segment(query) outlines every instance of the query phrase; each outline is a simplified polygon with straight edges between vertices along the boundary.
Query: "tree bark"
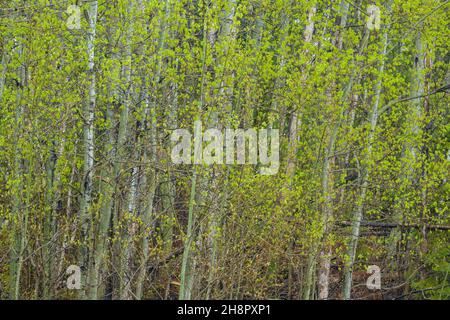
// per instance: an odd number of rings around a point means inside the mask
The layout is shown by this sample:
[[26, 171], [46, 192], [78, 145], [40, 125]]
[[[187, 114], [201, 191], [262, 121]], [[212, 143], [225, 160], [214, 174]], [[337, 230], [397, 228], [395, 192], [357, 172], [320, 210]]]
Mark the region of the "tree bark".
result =
[[86, 297], [89, 290], [88, 275], [91, 268], [91, 259], [90, 254], [92, 243], [92, 226], [91, 205], [93, 188], [94, 152], [94, 122], [96, 102], [96, 86], [95, 63], [95, 45], [98, 5], [98, 1], [91, 1], [88, 10], [89, 27], [87, 35], [88, 70], [89, 88], [88, 100], [84, 109], [84, 136], [83, 140], [84, 150], [84, 159], [82, 189], [79, 216], [81, 227], [81, 240], [79, 256], [79, 262], [82, 273], [82, 287], [80, 294], [82, 298]]
[[363, 166], [361, 179], [362, 183], [361, 189], [357, 203], [357, 207], [353, 215], [352, 228], [348, 250], [349, 261], [344, 272], [345, 274], [343, 293], [344, 299], [348, 300], [351, 296], [352, 276], [358, 240], [360, 232], [360, 227], [362, 219], [364, 206], [369, 183], [372, 154], [372, 147], [375, 137], [375, 132], [377, 125], [379, 110], [379, 105], [381, 97], [382, 82], [385, 65], [385, 60], [388, 44], [388, 35], [386, 31], [384, 34], [384, 41], [382, 55], [382, 60], [380, 64], [379, 71], [378, 80], [375, 91], [375, 99], [370, 118], [370, 129]]

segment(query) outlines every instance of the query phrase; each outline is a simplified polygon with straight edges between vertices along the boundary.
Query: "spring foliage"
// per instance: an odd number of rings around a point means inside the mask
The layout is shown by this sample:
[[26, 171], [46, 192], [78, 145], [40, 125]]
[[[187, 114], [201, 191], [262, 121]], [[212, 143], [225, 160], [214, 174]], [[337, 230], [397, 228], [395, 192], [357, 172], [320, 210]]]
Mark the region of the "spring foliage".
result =
[[[102, 298], [125, 299], [318, 299], [360, 298], [445, 299], [450, 298], [450, 205], [449, 2], [437, 0], [350, 1], [262, 0], [130, 0], [96, 1], [0, 0], [0, 299]], [[260, 175], [258, 164], [189, 165], [173, 164], [171, 134], [176, 128], [192, 131], [195, 120], [201, 120], [204, 128], [278, 129], [280, 134], [280, 167], [276, 175]], [[81, 266], [82, 290], [69, 290], [66, 286], [66, 268], [71, 265]], [[365, 288], [368, 265], [378, 265], [382, 272], [382, 288], [374, 291]], [[369, 5], [376, 5], [380, 12], [380, 28], [367, 24]], [[79, 12], [79, 27], [73, 22]]]

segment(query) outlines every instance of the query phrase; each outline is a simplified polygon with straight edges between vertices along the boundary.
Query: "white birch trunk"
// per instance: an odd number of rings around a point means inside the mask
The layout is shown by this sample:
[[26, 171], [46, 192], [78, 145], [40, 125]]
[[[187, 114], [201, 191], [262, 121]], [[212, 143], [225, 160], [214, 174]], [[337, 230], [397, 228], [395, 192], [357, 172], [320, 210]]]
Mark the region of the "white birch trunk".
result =
[[88, 100], [84, 109], [84, 136], [83, 140], [84, 148], [84, 163], [83, 172], [82, 191], [79, 217], [81, 225], [81, 242], [79, 262], [82, 273], [82, 290], [80, 290], [81, 297], [85, 297], [89, 286], [87, 275], [91, 267], [90, 258], [90, 234], [92, 231], [91, 211], [92, 189], [92, 184], [94, 164], [94, 118], [96, 103], [96, 87], [95, 64], [95, 43], [98, 5], [97, 1], [91, 1], [89, 7], [88, 15], [89, 23], [89, 27], [87, 35], [88, 70], [89, 88]]
[[374, 141], [379, 112], [379, 105], [381, 97], [382, 81], [385, 65], [385, 59], [388, 43], [388, 35], [385, 31], [382, 55], [382, 60], [379, 69], [379, 77], [375, 91], [375, 99], [370, 118], [370, 129], [362, 172], [361, 180], [362, 182], [361, 189], [357, 203], [357, 207], [353, 215], [352, 225], [352, 229], [348, 251], [349, 262], [345, 269], [343, 295], [346, 300], [350, 299], [351, 295], [352, 277], [353, 267], [355, 260], [357, 245], [360, 232], [360, 227], [363, 214], [363, 210], [367, 192], [370, 173], [370, 161], [372, 157], [372, 146]]

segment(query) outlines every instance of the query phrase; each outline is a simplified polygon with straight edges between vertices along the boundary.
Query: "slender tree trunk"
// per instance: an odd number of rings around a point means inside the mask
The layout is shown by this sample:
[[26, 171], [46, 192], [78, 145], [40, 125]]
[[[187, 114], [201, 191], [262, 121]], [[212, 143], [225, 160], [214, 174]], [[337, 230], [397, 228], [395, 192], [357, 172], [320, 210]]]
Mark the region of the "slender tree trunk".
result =
[[388, 35], [385, 31], [382, 55], [382, 60], [380, 64], [379, 71], [378, 80], [375, 91], [375, 99], [370, 118], [370, 129], [362, 172], [361, 179], [362, 184], [361, 189], [357, 203], [357, 207], [353, 215], [352, 228], [348, 250], [348, 254], [349, 260], [344, 273], [344, 280], [343, 295], [346, 300], [350, 299], [351, 295], [352, 277], [353, 267], [355, 259], [358, 240], [360, 232], [360, 227], [362, 219], [364, 206], [369, 183], [372, 154], [372, 146], [374, 141], [378, 118], [379, 110], [379, 105], [381, 97], [382, 82], [385, 65], [385, 59], [388, 43]]
[[[157, 175], [155, 165], [157, 160], [156, 153], [156, 145], [157, 141], [156, 136], [156, 116], [154, 107], [150, 110], [147, 108], [149, 112], [148, 116], [150, 123], [151, 138], [150, 139], [151, 151], [149, 156], [146, 148], [144, 148], [143, 161], [146, 167], [149, 159], [151, 167], [147, 179], [147, 172], [144, 172], [143, 182], [142, 183], [147, 194], [144, 199], [145, 205], [142, 221], [143, 222], [141, 247], [142, 253], [139, 263], [139, 268], [136, 289], [135, 298], [139, 300], [142, 298], [146, 275], [147, 273], [147, 264], [149, 256], [149, 241], [152, 233], [154, 213], [153, 205], [157, 183]], [[147, 95], [146, 101], [147, 105], [149, 104], [148, 97]]]
[[[196, 238], [194, 225], [196, 221], [195, 210], [195, 205], [202, 201], [202, 196], [203, 182], [202, 175], [197, 171], [201, 170], [195, 163], [192, 172], [190, 194], [188, 208], [188, 223], [187, 227], [186, 238], [184, 241], [184, 246], [180, 276], [179, 300], [190, 300], [192, 294], [194, 279], [194, 272], [196, 264], [196, 258], [195, 253], [192, 255], [193, 244]], [[195, 121], [201, 121], [201, 116], [205, 100], [206, 60], [208, 37], [208, 26], [207, 22], [209, 9], [204, 11], [202, 50], [202, 66], [200, 90], [200, 101]], [[195, 130], [199, 130], [201, 132], [194, 132], [194, 136], [202, 136], [201, 128], [195, 128]], [[194, 137], [194, 145], [199, 145], [201, 151], [201, 141], [197, 141]], [[200, 179], [200, 187], [197, 193], [197, 180]]]
[[[289, 126], [289, 137], [286, 173], [286, 183], [288, 188], [291, 188], [293, 178], [295, 174], [296, 157], [298, 140], [298, 133], [300, 129], [301, 115], [299, 110], [295, 110], [292, 115]], [[314, 17], [318, 8], [314, 4], [310, 9], [308, 15], [308, 23], [306, 24], [303, 36], [304, 38], [305, 44], [311, 43], [314, 31], [314, 24], [315, 26]], [[293, 274], [292, 265], [289, 265], [288, 288], [288, 297], [290, 297], [292, 292]], [[310, 279], [312, 270], [310, 264], [308, 267], [308, 279]], [[295, 238], [288, 247], [289, 253], [293, 248]], [[305, 74], [301, 82], [303, 83], [307, 79]], [[309, 292], [305, 292], [304, 297], [309, 297]], [[308, 50], [306, 50], [304, 54], [308, 54]], [[310, 289], [310, 283], [306, 285]], [[306, 66], [302, 66], [304, 71]]]
[[8, 68], [8, 60], [7, 49], [7, 45], [5, 42], [3, 45], [3, 51], [1, 64], [0, 81], [0, 102], [2, 102], [2, 99], [4, 91], [6, 75]]
[[[408, 126], [407, 130], [412, 133], [412, 137], [407, 140], [404, 145], [402, 155], [402, 159], [403, 170], [400, 181], [403, 181], [403, 188], [414, 188], [416, 174], [418, 174], [415, 167], [417, 163], [417, 154], [418, 150], [421, 118], [422, 117], [423, 99], [425, 81], [424, 76], [425, 64], [425, 43], [422, 35], [422, 31], [418, 31], [415, 41], [415, 52], [411, 80], [410, 96], [411, 98], [411, 108], [407, 120]], [[392, 230], [389, 240], [391, 244], [388, 255], [392, 264], [392, 268], [398, 268], [402, 260], [400, 249], [402, 242], [404, 221], [407, 214], [405, 204], [408, 200], [403, 193], [400, 197], [400, 202], [401, 206], [394, 212], [394, 221], [401, 227]], [[405, 291], [409, 290], [406, 285]]]
[[[295, 161], [297, 149], [298, 138], [298, 134], [300, 123], [301, 115], [299, 110], [295, 110], [291, 118], [289, 128], [289, 137], [288, 156], [286, 174], [290, 184], [295, 170]], [[305, 28], [303, 36], [306, 44], [311, 43], [314, 31], [314, 26], [315, 24], [314, 19], [317, 9], [315, 4], [310, 10], [308, 14], [308, 22]], [[303, 76], [302, 82], [306, 81], [306, 76]], [[308, 54], [308, 50], [306, 50], [305, 54]]]
[[[145, 74], [141, 75], [144, 86], [144, 100], [146, 105], [144, 109], [144, 117], [146, 125], [150, 127], [150, 154], [144, 146], [143, 159], [145, 165], [150, 159], [150, 171], [147, 178], [147, 174], [145, 171], [142, 184], [147, 192], [147, 196], [145, 199], [145, 207], [143, 217], [143, 225], [141, 247], [142, 245], [142, 255], [139, 264], [135, 298], [140, 300], [143, 296], [143, 292], [147, 271], [147, 264], [149, 256], [149, 243], [150, 237], [153, 232], [154, 222], [154, 210], [153, 203], [158, 182], [158, 175], [156, 170], [157, 160], [157, 145], [158, 141], [157, 132], [157, 98], [161, 80], [161, 74], [163, 66], [163, 50], [166, 46], [167, 28], [167, 23], [171, 10], [171, 5], [169, 0], [164, 1], [164, 11], [160, 23], [160, 35], [158, 45], [156, 71], [149, 84]], [[163, 226], [163, 237], [165, 248], [171, 247], [173, 235], [173, 215], [169, 213], [167, 224]], [[169, 192], [168, 199], [163, 199], [163, 205], [166, 210], [170, 203], [173, 203], [171, 184], [169, 180], [167, 184], [168, 189], [162, 188], [163, 192]], [[149, 85], [153, 87], [153, 96], [148, 95]], [[172, 213], [173, 208], [171, 204], [168, 212]]]
[[[108, 98], [108, 103], [106, 109], [106, 125], [105, 132], [106, 142], [104, 148], [105, 163], [102, 168], [100, 175], [100, 184], [99, 188], [101, 193], [100, 202], [100, 211], [97, 241], [95, 244], [93, 267], [89, 275], [89, 281], [90, 285], [89, 298], [93, 300], [98, 299], [98, 291], [100, 283], [101, 272], [100, 271], [103, 265], [103, 261], [106, 252], [111, 229], [111, 219], [114, 201], [113, 201], [115, 189], [116, 179], [114, 171], [115, 159], [117, 153], [114, 133], [116, 125], [116, 121], [114, 115], [114, 110], [118, 95], [116, 85], [110, 81], [107, 86]], [[114, 35], [116, 31], [116, 22], [115, 17], [111, 17], [111, 25], [107, 28], [108, 48], [111, 53], [110, 59], [116, 61], [120, 58], [119, 54], [114, 53], [113, 43], [115, 43]], [[112, 292], [105, 292], [105, 295], [112, 295]], [[107, 10], [113, 10], [111, 5]], [[105, 269], [110, 267], [105, 265]]]
[[[131, 79], [132, 71], [132, 43], [134, 16], [133, 2], [129, 2], [126, 7], [127, 17], [131, 17], [126, 23], [126, 35], [123, 70], [123, 102], [119, 122], [119, 134], [118, 132], [115, 166], [116, 188], [119, 184], [119, 181], [122, 169], [122, 164], [125, 159], [125, 143], [127, 138], [128, 126], [128, 121], [131, 104], [131, 93], [132, 83]], [[123, 231], [122, 239], [120, 269], [119, 277], [120, 281], [119, 287], [121, 299], [131, 299], [131, 266], [130, 261], [132, 257], [133, 248], [132, 234], [129, 233], [133, 228], [133, 220], [135, 213], [136, 179], [135, 172], [136, 168], [132, 168], [133, 172], [131, 178], [131, 189], [129, 193], [128, 205], [127, 209], [128, 213], [125, 218], [125, 227]]]
[[[22, 65], [17, 69], [18, 87], [16, 98], [18, 105], [15, 112], [15, 118], [16, 126], [14, 136], [15, 143], [14, 162], [14, 168], [13, 173], [15, 182], [13, 190], [13, 202], [12, 210], [14, 219], [12, 223], [13, 227], [12, 243], [12, 247], [10, 251], [10, 298], [16, 300], [20, 298], [20, 285], [23, 261], [23, 255], [25, 251], [25, 245], [27, 237], [28, 215], [28, 209], [22, 200], [24, 184], [22, 174], [24, 169], [23, 166], [22, 152], [19, 147], [19, 143], [22, 135], [20, 125], [24, 123], [22, 118], [23, 108], [20, 101], [23, 94], [22, 90], [25, 84], [25, 70]], [[18, 56], [23, 57], [23, 46], [20, 42], [18, 46]]]
[[[221, 225], [223, 210], [223, 204], [220, 200], [227, 196], [225, 190], [223, 190], [220, 197], [213, 196], [211, 207], [209, 211], [210, 220], [209, 225], [208, 249], [209, 253], [209, 265], [207, 286], [206, 299], [210, 299], [214, 285], [217, 263], [219, 244], [219, 234], [217, 232]], [[225, 60], [229, 59], [229, 48], [231, 43], [235, 40], [232, 34], [232, 27], [236, 9], [236, 0], [228, 0], [222, 14], [220, 25], [219, 42], [224, 44], [223, 51], [218, 53], [219, 57], [215, 60], [215, 65], [219, 66], [223, 64]], [[231, 89], [228, 85], [226, 77], [229, 76], [225, 67], [219, 91], [219, 98], [224, 97], [225, 105], [225, 112], [230, 113], [232, 108], [231, 95]], [[219, 169], [211, 171], [211, 179], [210, 190], [217, 190], [219, 181], [227, 176]], [[209, 126], [213, 128], [222, 127], [218, 122], [218, 112], [215, 111]]]
[[44, 291], [43, 295], [45, 299], [51, 298], [52, 293], [54, 258], [53, 252], [55, 249], [56, 223], [55, 219], [56, 215], [54, 203], [55, 177], [55, 173], [57, 157], [56, 152], [52, 146], [50, 153], [48, 161], [47, 159], [46, 170], [46, 195], [45, 193], [46, 213], [44, 219], [44, 226], [43, 230], [44, 236], [43, 250], [44, 270], [44, 282], [43, 286]]
[[89, 82], [89, 92], [88, 101], [85, 105], [84, 112], [84, 137], [83, 141], [84, 147], [84, 163], [83, 172], [82, 191], [79, 216], [81, 225], [81, 242], [79, 256], [79, 261], [82, 272], [82, 290], [80, 290], [81, 297], [84, 298], [89, 290], [88, 276], [91, 265], [90, 248], [93, 240], [90, 235], [92, 231], [91, 203], [92, 198], [94, 159], [94, 121], [96, 101], [96, 87], [95, 64], [95, 48], [96, 30], [98, 5], [97, 1], [91, 1], [89, 7], [88, 15], [89, 23], [89, 27], [87, 35], [88, 68]]
[[[319, 288], [318, 298], [322, 300], [328, 299], [329, 293], [329, 280], [332, 248], [328, 242], [328, 236], [331, 232], [334, 218], [333, 205], [333, 165], [335, 161], [334, 148], [344, 112], [341, 108], [338, 112], [334, 125], [330, 132], [323, 165], [322, 176], [322, 194], [323, 198], [322, 211], [322, 222], [323, 224], [322, 233], [324, 241], [323, 247], [320, 251], [319, 256], [318, 286]], [[358, 62], [353, 66], [349, 81], [344, 90], [341, 105], [344, 109], [349, 99], [358, 70]], [[348, 5], [343, 0], [341, 3], [341, 10], [342, 14], [340, 24], [340, 30], [338, 33], [336, 42], [339, 50], [342, 50], [341, 30], [345, 29], [348, 12]], [[363, 55], [363, 50], [366, 48], [370, 33], [366, 28], [359, 47], [359, 55]]]

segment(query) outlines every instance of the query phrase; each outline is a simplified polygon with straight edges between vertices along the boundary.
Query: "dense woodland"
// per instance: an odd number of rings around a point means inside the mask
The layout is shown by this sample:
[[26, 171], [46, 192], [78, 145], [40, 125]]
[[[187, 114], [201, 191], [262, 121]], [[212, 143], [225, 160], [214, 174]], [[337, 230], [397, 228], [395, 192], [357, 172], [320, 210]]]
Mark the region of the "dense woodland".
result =
[[[450, 144], [449, 71], [450, 5], [448, 0], [104, 0], [0, 0], [0, 299], [450, 299]], [[266, 128], [279, 131], [280, 166], [276, 175], [260, 175], [259, 164], [175, 164], [172, 160], [171, 132], [182, 127], [192, 132], [195, 121], [201, 121], [204, 128]], [[381, 269], [381, 289], [369, 290], [366, 286], [367, 268], [373, 264]], [[81, 290], [67, 288], [68, 266], [81, 267]], [[367, 7], [377, 5], [381, 16], [380, 25]]]

